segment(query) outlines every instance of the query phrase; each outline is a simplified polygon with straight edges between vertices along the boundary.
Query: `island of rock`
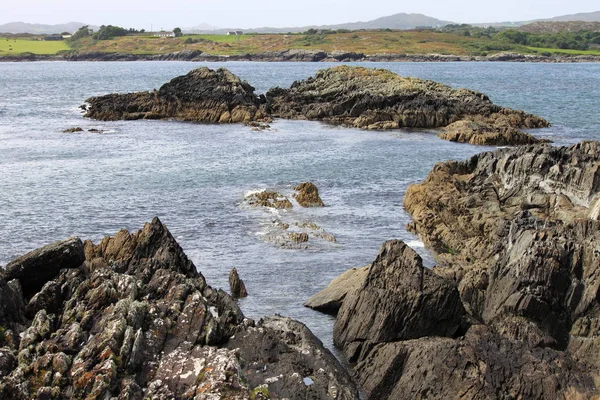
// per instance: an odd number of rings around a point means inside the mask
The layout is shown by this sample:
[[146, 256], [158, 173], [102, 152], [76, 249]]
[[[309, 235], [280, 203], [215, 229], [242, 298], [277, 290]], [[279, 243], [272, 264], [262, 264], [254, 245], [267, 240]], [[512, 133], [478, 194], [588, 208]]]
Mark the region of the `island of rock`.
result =
[[0, 275], [0, 399], [197, 399], [263, 399], [272, 398], [307, 399], [358, 399], [357, 386], [335, 358], [303, 324], [284, 317], [267, 317], [256, 322], [245, 318], [233, 298], [223, 291], [210, 287], [164, 225], [156, 218], [135, 234], [122, 230], [96, 244], [75, 238], [52, 244], [13, 260]]
[[[599, 394], [600, 358], [600, 249], [600, 142], [583, 142], [570, 147], [528, 146], [483, 153], [466, 160], [438, 163], [421, 184], [409, 186], [403, 205], [413, 218], [410, 226], [436, 254], [438, 266], [424, 269], [420, 257], [402, 241], [391, 240], [385, 243], [360, 284], [350, 288], [342, 298], [334, 329], [334, 340], [355, 368], [356, 376], [368, 399], [456, 398], [483, 399], [525, 398], [532, 399], [572, 399], [597, 398]], [[323, 293], [344, 290], [345, 280], [337, 279]]]
[[537, 143], [541, 140], [519, 129], [526, 128], [540, 128], [550, 126], [543, 118], [493, 104], [485, 94], [465, 89], [456, 89], [432, 81], [400, 76], [388, 70], [346, 66], [341, 66], [321, 70], [308, 79], [294, 82], [290, 88], [273, 88], [264, 95], [256, 96], [253, 87], [224, 68], [215, 71], [203, 67], [176, 78], [155, 91], [124, 94], [113, 94], [87, 99], [85, 116], [98, 120], [170, 119], [211, 123], [248, 123], [267, 122], [274, 118], [313, 120], [362, 129], [446, 128], [439, 136], [446, 140], [482, 145], [520, 145]]
[[269, 122], [270, 118], [266, 112], [264, 96], [258, 96], [254, 94], [254, 88], [229, 71], [223, 68], [213, 71], [206, 67], [202, 67], [191, 71], [187, 74], [176, 78], [165, 84], [158, 90], [151, 92], [143, 92], [124, 94], [113, 94], [89, 98], [84, 106], [86, 110], [85, 116], [94, 119], [107, 121], [118, 120], [157, 119], [167, 119], [213, 123], [241, 123], [255, 121]]

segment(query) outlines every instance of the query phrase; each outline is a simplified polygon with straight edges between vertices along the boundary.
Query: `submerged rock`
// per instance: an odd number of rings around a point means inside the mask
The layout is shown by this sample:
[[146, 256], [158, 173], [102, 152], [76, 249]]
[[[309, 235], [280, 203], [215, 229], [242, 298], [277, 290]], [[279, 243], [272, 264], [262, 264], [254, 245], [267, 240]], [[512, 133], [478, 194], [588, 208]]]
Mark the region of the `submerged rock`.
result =
[[229, 278], [229, 282], [231, 294], [233, 298], [238, 298], [247, 297], [248, 295], [245, 285], [242, 279], [240, 278], [236, 268], [234, 268], [230, 271]]
[[[356, 385], [343, 368], [312, 334], [297, 323], [280, 318], [257, 324], [245, 318], [232, 297], [209, 286], [164, 225], [156, 218], [135, 234], [123, 230], [97, 244], [85, 242], [85, 261], [75, 268], [65, 267], [47, 281], [27, 306], [32, 319], [25, 317], [23, 294], [13, 289], [0, 276], [0, 323], [13, 329], [16, 343], [0, 349], [0, 398], [15, 399], [44, 398], [132, 399], [211, 398], [254, 398], [258, 392], [268, 392], [272, 398], [306, 399], [307, 388], [292, 383], [308, 374], [314, 380], [317, 398], [358, 399]], [[285, 386], [272, 378], [285, 374]], [[10, 303], [5, 296], [15, 296], [20, 302]], [[260, 338], [265, 347], [258, 346], [254, 338]], [[266, 351], [271, 357], [257, 357]], [[259, 362], [261, 374], [254, 373]]]
[[[524, 128], [545, 127], [550, 124], [541, 118], [523, 112], [501, 107], [492, 103], [485, 94], [465, 89], [456, 89], [431, 81], [399, 76], [387, 70], [359, 67], [341, 66], [318, 71], [315, 76], [302, 81], [296, 81], [289, 89], [275, 88], [267, 92], [266, 96], [273, 116], [282, 118], [315, 120], [352, 127], [368, 129], [392, 129], [408, 127], [421, 128], [433, 128], [444, 127], [461, 120], [478, 116], [487, 118], [490, 122], [490, 127], [494, 127], [498, 120], [512, 128]], [[505, 135], [504, 142], [514, 139], [514, 135]], [[523, 134], [517, 137], [519, 144], [523, 144]], [[485, 142], [485, 140], [468, 139], [469, 142]], [[526, 143], [536, 142], [535, 138], [531, 137]], [[464, 141], [463, 136], [459, 135], [455, 140]], [[470, 136], [479, 133], [474, 131]]]
[[163, 85], [158, 91], [123, 94], [112, 94], [91, 98], [85, 101], [89, 104], [85, 116], [93, 119], [102, 120], [168, 119], [213, 123], [238, 123], [254, 121], [269, 121], [270, 119], [266, 111], [264, 98], [254, 94], [254, 88], [229, 71], [223, 68], [213, 71], [206, 67], [202, 67], [191, 71], [187, 75], [180, 76]]

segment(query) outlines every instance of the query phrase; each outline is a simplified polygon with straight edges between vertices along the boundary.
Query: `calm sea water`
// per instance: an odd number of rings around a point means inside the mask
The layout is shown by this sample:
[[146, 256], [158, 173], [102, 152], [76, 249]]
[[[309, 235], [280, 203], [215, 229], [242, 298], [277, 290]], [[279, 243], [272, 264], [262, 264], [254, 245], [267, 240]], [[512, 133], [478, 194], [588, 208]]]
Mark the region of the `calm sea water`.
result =
[[[88, 97], [113, 92], [148, 90], [203, 64], [184, 62], [86, 63], [42, 62], [38, 63], [0, 63], [0, 264], [4, 265], [14, 257], [52, 241], [75, 235], [96, 241], [123, 228], [136, 230], [156, 215], [162, 219], [212, 286], [228, 289], [227, 275], [235, 266], [246, 283], [250, 296], [240, 302], [245, 315], [254, 318], [276, 313], [302, 320], [331, 348], [332, 318], [302, 307], [303, 302], [343, 271], [372, 262], [383, 240], [399, 238], [418, 246], [419, 242], [403, 228], [409, 219], [401, 205], [406, 186], [423, 179], [437, 161], [466, 158], [487, 148], [449, 143], [438, 139], [433, 132], [386, 131], [371, 132], [333, 127], [313, 122], [275, 121], [269, 131], [257, 132], [240, 125], [215, 126], [163, 121], [100, 122], [83, 119], [77, 107]], [[539, 114], [552, 122], [554, 127], [533, 132], [562, 144], [600, 138], [600, 64], [438, 63], [364, 64], [369, 67], [386, 68], [404, 75], [436, 80], [453, 86], [473, 88], [488, 94], [495, 103]], [[327, 206], [321, 209], [295, 209], [282, 216], [291, 221], [313, 221], [337, 237], [338, 243], [317, 243], [304, 250], [286, 250], [264, 242], [261, 235], [277, 216], [263, 210], [251, 210], [241, 204], [246, 192], [269, 187], [285, 191], [303, 180], [316, 183]], [[328, 63], [214, 63], [211, 68], [225, 66], [263, 92], [274, 86], [289, 86], [294, 80], [306, 78]], [[76, 126], [101, 129], [108, 133], [61, 134], [62, 130]], [[423, 248], [417, 247], [430, 265], [431, 259]]]

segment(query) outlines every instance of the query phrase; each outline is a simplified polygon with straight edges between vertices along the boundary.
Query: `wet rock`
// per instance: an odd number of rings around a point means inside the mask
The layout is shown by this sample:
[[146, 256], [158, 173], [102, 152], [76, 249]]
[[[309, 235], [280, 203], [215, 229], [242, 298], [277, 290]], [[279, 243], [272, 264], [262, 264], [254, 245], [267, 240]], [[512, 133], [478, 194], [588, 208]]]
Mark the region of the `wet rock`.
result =
[[311, 297], [304, 303], [306, 307], [329, 314], [337, 314], [344, 300], [349, 292], [355, 292], [362, 288], [365, 282], [367, 276], [370, 269], [370, 265], [359, 268], [354, 268], [345, 272], [331, 281], [329, 285], [324, 289]]
[[30, 297], [42, 288], [45, 283], [55, 278], [61, 269], [70, 268], [78, 268], [83, 264], [84, 260], [83, 244], [78, 237], [73, 237], [63, 241], [58, 241], [28, 253], [8, 263], [5, 272], [5, 280], [18, 279], [21, 284], [25, 296]]
[[[289, 89], [275, 88], [268, 91], [266, 95], [273, 116], [282, 118], [315, 120], [352, 127], [368, 129], [394, 129], [406, 127], [425, 128], [444, 127], [470, 116], [482, 116], [492, 121], [501, 120], [512, 128], [533, 127], [544, 127], [549, 125], [547, 121], [523, 112], [501, 107], [492, 103], [487, 96], [481, 93], [465, 89], [455, 89], [432, 81], [401, 77], [387, 70], [345, 66], [341, 66], [318, 71], [314, 77], [295, 82]], [[508, 139], [515, 137], [504, 135]]]
[[68, 128], [62, 131], [64, 133], [74, 133], [81, 132], [84, 130], [80, 127], [75, 127], [71, 128]]
[[245, 285], [242, 279], [240, 278], [236, 268], [233, 268], [230, 272], [229, 277], [229, 281], [230, 289], [232, 297], [237, 298], [247, 297], [248, 295]]
[[295, 192], [294, 197], [299, 204], [304, 207], [323, 207], [324, 203], [319, 196], [318, 188], [311, 182], [304, 182], [294, 187]]
[[426, 336], [442, 336], [453, 337], [458, 331], [465, 312], [461, 302], [457, 288], [450, 282], [436, 275], [430, 270], [423, 267], [421, 259], [417, 253], [401, 241], [392, 240], [383, 244], [376, 259], [371, 266], [363, 286], [357, 291], [348, 293], [339, 311], [334, 328], [334, 343], [342, 348], [351, 362], [356, 360], [366, 341], [370, 343], [390, 342], [418, 338]]
[[202, 67], [194, 70], [183, 76], [178, 77], [163, 85], [158, 91], [123, 94], [112, 94], [91, 98], [85, 101], [89, 104], [85, 116], [94, 119], [103, 120], [168, 119], [214, 123], [238, 123], [254, 121], [269, 121], [270, 117], [266, 114], [264, 98], [254, 95], [254, 88], [224, 68], [213, 71], [206, 67]]
[[278, 209], [290, 209], [294, 207], [287, 197], [277, 192], [265, 190], [257, 192], [254, 192], [247, 196], [246, 195], [246, 200], [249, 204], [253, 206], [266, 207], [270, 207]]
[[305, 232], [290, 232], [288, 235], [290, 241], [294, 243], [304, 243], [308, 242], [309, 238], [307, 233]]

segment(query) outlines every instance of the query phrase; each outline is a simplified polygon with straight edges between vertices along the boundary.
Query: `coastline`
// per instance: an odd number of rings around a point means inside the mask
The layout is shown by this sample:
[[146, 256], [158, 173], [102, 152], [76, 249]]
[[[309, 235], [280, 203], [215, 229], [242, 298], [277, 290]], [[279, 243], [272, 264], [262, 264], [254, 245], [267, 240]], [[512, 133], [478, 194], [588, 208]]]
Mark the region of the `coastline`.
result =
[[451, 55], [433, 54], [375, 54], [371, 55], [352, 52], [333, 52], [298, 50], [270, 51], [253, 54], [231, 55], [214, 55], [195, 50], [186, 50], [178, 52], [159, 54], [107, 53], [93, 52], [52, 55], [25, 54], [0, 57], [0, 62], [64, 61], [184, 61], [207, 62], [242, 61], [265, 62], [520, 62], [555, 63], [600, 62], [600, 56], [588, 55], [554, 55], [550, 56], [514, 53], [501, 53], [485, 56]]

